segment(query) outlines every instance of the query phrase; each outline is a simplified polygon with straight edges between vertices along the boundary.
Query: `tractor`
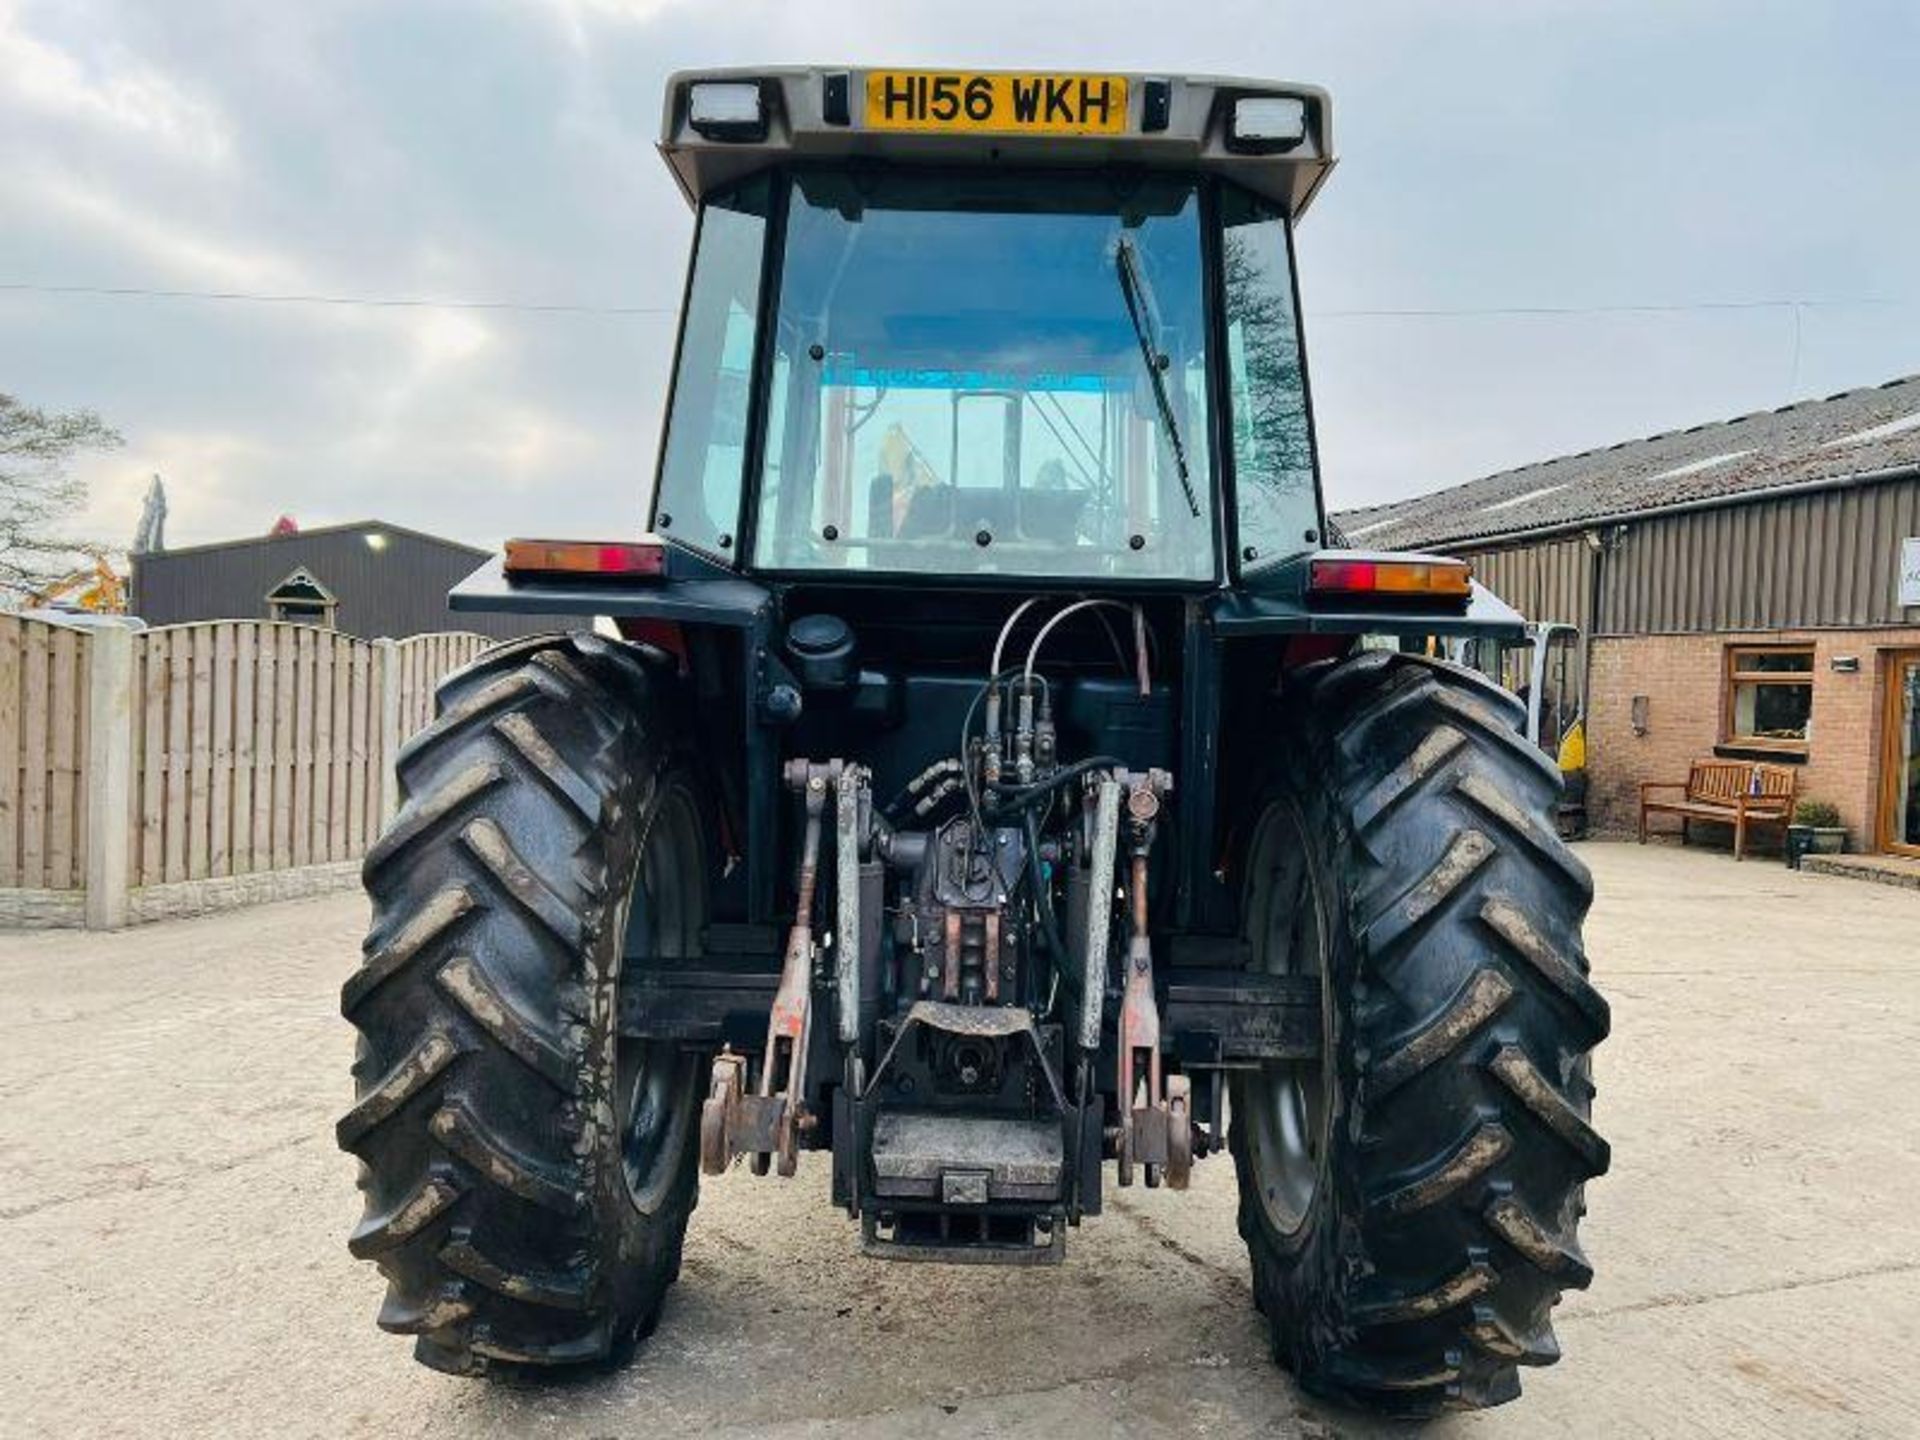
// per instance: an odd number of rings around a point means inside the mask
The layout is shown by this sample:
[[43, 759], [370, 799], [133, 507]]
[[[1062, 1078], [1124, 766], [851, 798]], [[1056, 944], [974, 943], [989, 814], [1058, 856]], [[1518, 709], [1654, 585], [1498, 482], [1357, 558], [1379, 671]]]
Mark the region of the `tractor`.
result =
[[1293, 231], [1334, 166], [1330, 96], [1313, 86], [1210, 77], [774, 67], [679, 74], [668, 81], [661, 152], [697, 219], [646, 530], [612, 541], [517, 540], [452, 592], [453, 608], [553, 616], [555, 633], [501, 645], [443, 683], [435, 717], [396, 757], [404, 804], [364, 861], [372, 926], [341, 1003], [360, 1040], [339, 1143], [358, 1158], [365, 1208], [349, 1246], [387, 1281], [378, 1321], [435, 1369], [471, 1376], [622, 1363], [656, 1326], [704, 1176], [766, 1186], [820, 1164], [865, 1256], [904, 1262], [1054, 1265], [1115, 1185], [1186, 1190], [1195, 1165], [1231, 1155], [1253, 1289], [1277, 1358], [1311, 1391], [1401, 1415], [1494, 1405], [1518, 1394], [1518, 1368], [1557, 1359], [1550, 1309], [1591, 1277], [1575, 1229], [1609, 1149], [1590, 1124], [1590, 1052], [1609, 1028], [1581, 946], [1590, 876], [1554, 831], [1559, 769], [1522, 731], [1524, 706], [1484, 676], [1428, 653], [1432, 637], [1519, 640], [1525, 622], [1454, 558], [1345, 549], [1325, 518], [1295, 280]]

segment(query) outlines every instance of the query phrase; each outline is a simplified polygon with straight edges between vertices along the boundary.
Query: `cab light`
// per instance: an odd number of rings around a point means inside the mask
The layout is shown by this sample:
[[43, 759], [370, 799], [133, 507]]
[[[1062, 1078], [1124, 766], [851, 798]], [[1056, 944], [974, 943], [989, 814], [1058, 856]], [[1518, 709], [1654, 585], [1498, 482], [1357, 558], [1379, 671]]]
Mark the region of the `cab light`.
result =
[[1233, 103], [1227, 138], [1229, 149], [1249, 153], [1269, 153], [1292, 149], [1305, 141], [1307, 124], [1306, 101], [1298, 96], [1243, 97]]
[[688, 119], [693, 129], [706, 138], [733, 141], [757, 141], [765, 139], [768, 127], [765, 101], [759, 82], [699, 82], [689, 86]]
[[665, 574], [666, 550], [664, 543], [654, 538], [633, 542], [577, 541], [514, 539], [505, 543], [504, 568], [509, 577], [618, 578], [626, 579], [659, 577]]
[[1359, 596], [1402, 595], [1435, 598], [1465, 599], [1471, 596], [1471, 566], [1465, 561], [1438, 559], [1402, 560], [1317, 559], [1311, 562], [1307, 590], [1310, 596]]

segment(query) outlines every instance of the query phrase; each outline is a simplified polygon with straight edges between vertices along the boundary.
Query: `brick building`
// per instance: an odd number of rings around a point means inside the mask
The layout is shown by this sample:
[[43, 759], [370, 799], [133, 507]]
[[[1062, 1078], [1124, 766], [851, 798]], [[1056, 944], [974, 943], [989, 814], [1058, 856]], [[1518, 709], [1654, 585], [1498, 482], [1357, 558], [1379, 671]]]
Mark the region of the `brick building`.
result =
[[1366, 547], [1431, 549], [1470, 558], [1480, 579], [1533, 618], [1576, 625], [1585, 637], [1582, 680], [1588, 730], [1589, 810], [1597, 829], [1620, 832], [1634, 827], [1640, 781], [1682, 779], [1695, 758], [1751, 759], [1799, 766], [1799, 795], [1836, 805], [1855, 849], [1920, 855], [1920, 375], [1869, 388], [1534, 464], [1403, 502], [1338, 516], [1349, 542]]

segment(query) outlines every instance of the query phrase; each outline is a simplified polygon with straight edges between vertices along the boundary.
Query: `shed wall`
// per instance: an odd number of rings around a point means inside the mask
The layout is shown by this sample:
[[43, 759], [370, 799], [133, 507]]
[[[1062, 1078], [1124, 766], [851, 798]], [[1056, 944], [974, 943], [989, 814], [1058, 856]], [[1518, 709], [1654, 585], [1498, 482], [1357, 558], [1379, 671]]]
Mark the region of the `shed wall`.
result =
[[[1920, 624], [1920, 608], [1898, 606], [1897, 570], [1902, 540], [1920, 536], [1920, 477], [1652, 517], [1623, 525], [1602, 561], [1583, 533], [1481, 548], [1439, 547], [1473, 561], [1477, 578], [1531, 619], [1578, 624], [1583, 633], [1610, 635], [1713, 633], [1786, 629], [1861, 628]], [[1592, 601], [1596, 560], [1601, 570], [1597, 612]]]
[[1891, 626], [1920, 623], [1920, 609], [1902, 610], [1897, 603], [1897, 569], [1901, 540], [1920, 535], [1920, 477], [1890, 483], [1818, 492], [1761, 502], [1656, 517], [1630, 525], [1603, 565], [1597, 633], [1621, 635]]
[[[305, 568], [338, 599], [334, 628], [354, 636], [399, 638], [459, 628], [503, 639], [557, 628], [550, 618], [483, 613], [453, 615], [447, 605], [447, 591], [483, 563], [486, 555], [463, 545], [371, 525], [134, 556], [132, 607], [151, 627], [227, 619], [270, 619], [265, 596], [295, 568]], [[368, 544], [368, 535], [377, 531], [385, 538], [380, 549]]]
[[1493, 549], [1459, 551], [1473, 565], [1476, 578], [1531, 620], [1576, 625], [1584, 633], [1590, 628], [1594, 551], [1582, 534]]

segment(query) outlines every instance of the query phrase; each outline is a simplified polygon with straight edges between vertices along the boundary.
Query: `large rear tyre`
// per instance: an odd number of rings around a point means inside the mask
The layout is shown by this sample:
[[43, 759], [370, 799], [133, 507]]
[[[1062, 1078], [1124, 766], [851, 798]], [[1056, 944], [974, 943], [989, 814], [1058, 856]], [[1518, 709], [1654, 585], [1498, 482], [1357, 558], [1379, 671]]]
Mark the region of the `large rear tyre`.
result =
[[584, 633], [515, 643], [493, 651], [442, 685], [436, 718], [398, 757], [406, 803], [364, 862], [374, 912], [362, 966], [344, 985], [341, 1009], [359, 1030], [355, 1105], [337, 1125], [339, 1144], [360, 1158], [366, 1215], [349, 1240], [353, 1254], [375, 1261], [388, 1283], [381, 1328], [415, 1336], [417, 1359], [463, 1375], [519, 1365], [567, 1365], [621, 1359], [653, 1326], [678, 1262], [696, 1187], [699, 1057], [617, 1037], [616, 1004], [621, 964], [695, 954], [705, 919], [708, 849], [701, 798], [675, 755], [670, 683], [644, 650]]
[[1558, 770], [1517, 732], [1518, 702], [1474, 674], [1416, 657], [1374, 653], [1305, 672], [1289, 686], [1274, 752], [1290, 762], [1261, 792], [1246, 842], [1246, 934], [1255, 968], [1322, 978], [1322, 1058], [1240, 1074], [1231, 1090], [1232, 1146], [1240, 1183], [1240, 1228], [1250, 1248], [1256, 1303], [1269, 1319], [1276, 1357], [1311, 1391], [1406, 1416], [1498, 1404], [1519, 1394], [1517, 1366], [1549, 1364], [1559, 1356], [1548, 1314], [1565, 1287], [1584, 1288], [1592, 1273], [1574, 1238], [1586, 1180], [1606, 1170], [1609, 1149], [1590, 1126], [1589, 1052], [1608, 1032], [1608, 1006], [1589, 983], [1579, 928], [1592, 895], [1588, 872], [1554, 832]]

